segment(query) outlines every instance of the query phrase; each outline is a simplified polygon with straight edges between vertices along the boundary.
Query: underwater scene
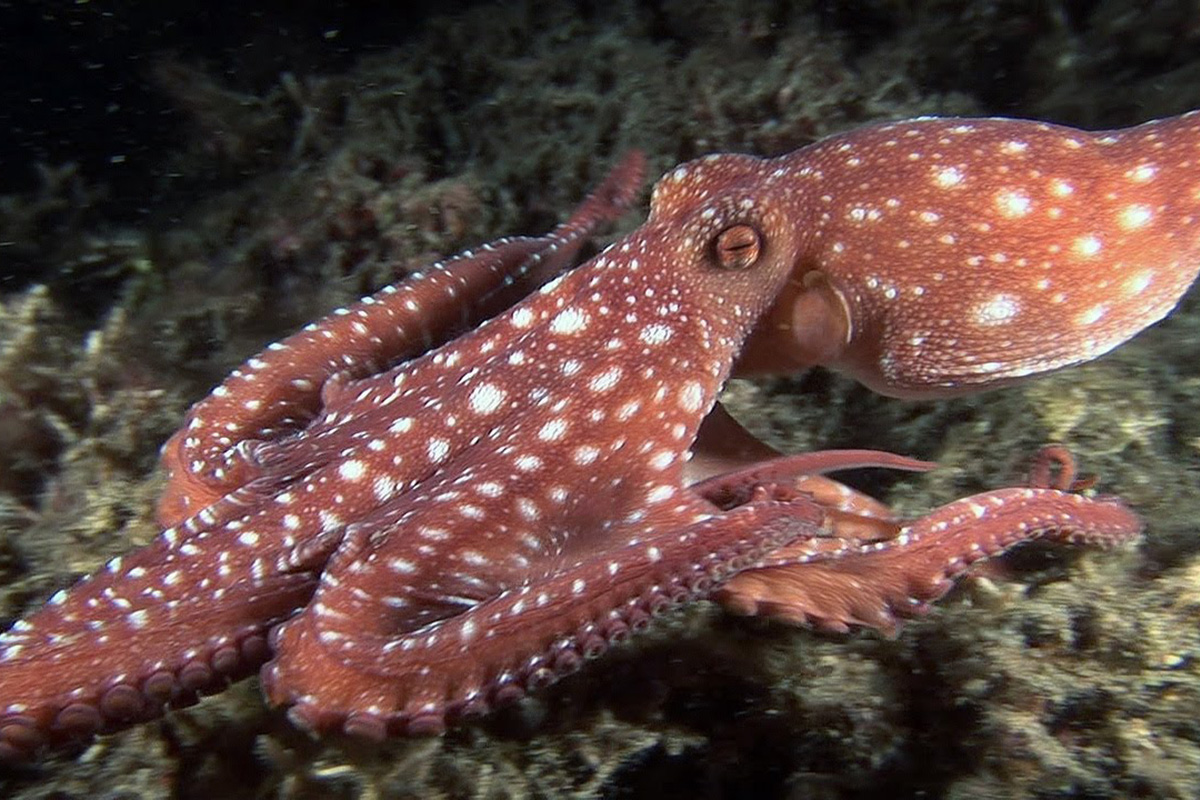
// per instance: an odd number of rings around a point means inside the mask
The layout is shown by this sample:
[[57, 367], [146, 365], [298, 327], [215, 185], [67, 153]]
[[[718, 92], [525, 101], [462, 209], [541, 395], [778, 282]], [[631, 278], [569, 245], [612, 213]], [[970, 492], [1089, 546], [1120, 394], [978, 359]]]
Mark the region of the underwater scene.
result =
[[89, 798], [812, 798], [816, 800], [1200, 798], [1200, 292], [1200, 74], [1200, 6], [1193, 2], [973, 0], [818, 2], [699, 0], [109, 4], [80, 0], [0, 5], [0, 496], [0, 796], [30, 800]]

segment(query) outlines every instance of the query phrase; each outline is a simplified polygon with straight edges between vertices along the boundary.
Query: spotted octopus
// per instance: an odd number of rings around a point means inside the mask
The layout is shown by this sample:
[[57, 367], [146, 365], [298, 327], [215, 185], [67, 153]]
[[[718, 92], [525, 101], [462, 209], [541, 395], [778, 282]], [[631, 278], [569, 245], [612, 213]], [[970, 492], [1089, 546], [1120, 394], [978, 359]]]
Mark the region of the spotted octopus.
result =
[[641, 158], [629, 156], [568, 222], [544, 237], [503, 239], [434, 266], [271, 345], [194, 406], [162, 453], [168, 481], [158, 512], [164, 530], [150, 545], [112, 560], [0, 634], [0, 755], [16, 758], [162, 715], [260, 669], [264, 693], [304, 729], [372, 737], [432, 734], [565, 675], [679, 602], [713, 597], [731, 608], [839, 630], [856, 624], [888, 631], [938, 598], [970, 564], [1037, 536], [1104, 545], [1127, 541], [1141, 530], [1137, 516], [1116, 498], [1081, 493], [1063, 454], [1048, 454], [1030, 484], [974, 495], [909, 521], [820, 474], [860, 464], [924, 470], [924, 463], [870, 450], [781, 455], [749, 436], [716, 402], [731, 373], [791, 372], [817, 365], [843, 370], [879, 392], [906, 397], [937, 397], [991, 387], [1098, 357], [1169, 313], [1196, 276], [1200, 243], [1200, 117], [1194, 113], [1123, 130], [1090, 133], [1046, 123], [1005, 119], [923, 118], [862, 128], [772, 159], [720, 153], [676, 167], [657, 182], [645, 223], [578, 267], [568, 269], [584, 240], [631, 202], [640, 182]]

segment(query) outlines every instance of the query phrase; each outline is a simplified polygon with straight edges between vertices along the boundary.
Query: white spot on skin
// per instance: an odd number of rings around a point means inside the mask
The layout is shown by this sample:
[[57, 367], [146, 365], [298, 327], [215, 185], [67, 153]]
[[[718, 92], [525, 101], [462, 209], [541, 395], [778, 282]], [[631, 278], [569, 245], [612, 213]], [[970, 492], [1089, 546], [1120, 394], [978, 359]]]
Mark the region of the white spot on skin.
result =
[[1102, 243], [1096, 235], [1088, 235], [1079, 237], [1073, 242], [1072, 249], [1078, 255], [1084, 257], [1092, 257], [1098, 254], [1102, 248]]
[[465, 563], [472, 566], [485, 566], [490, 563], [488, 558], [483, 554], [478, 551], [472, 550], [467, 550], [462, 552], [462, 558]]
[[555, 418], [545, 423], [538, 432], [538, 438], [544, 441], [555, 441], [562, 438], [566, 431], [567, 427], [567, 422], [562, 418]]
[[1098, 321], [1105, 315], [1107, 308], [1104, 304], [1097, 304], [1083, 312], [1076, 317], [1076, 322], [1081, 326], [1086, 326], [1091, 325]]
[[674, 463], [676, 458], [675, 452], [668, 450], [662, 450], [655, 454], [650, 460], [650, 465], [653, 469], [661, 471], [666, 469]]
[[418, 535], [422, 538], [432, 541], [443, 541], [449, 538], [449, 533], [446, 529], [432, 526], [423, 525], [417, 528]]
[[572, 456], [574, 462], [580, 466], [586, 466], [591, 464], [596, 461], [600, 453], [599, 448], [589, 445], [584, 445], [576, 448]]
[[578, 333], [586, 329], [588, 325], [588, 317], [586, 313], [577, 308], [568, 307], [557, 314], [550, 323], [550, 331], [555, 334], [568, 335]]
[[704, 398], [703, 393], [703, 389], [699, 382], [693, 380], [685, 383], [679, 394], [679, 404], [682, 409], [690, 413], [698, 412], [702, 407]]
[[486, 497], [493, 498], [499, 497], [503, 494], [504, 490], [502, 485], [494, 481], [487, 481], [478, 484], [475, 488], [482, 495]]
[[396, 419], [389, 427], [389, 431], [393, 433], [405, 433], [412, 429], [413, 419], [410, 417], [402, 417]]
[[520, 470], [524, 472], [530, 472], [541, 468], [543, 464], [542, 459], [537, 456], [529, 454], [525, 454], [517, 457], [514, 461], [515, 466]]
[[507, 396], [506, 391], [492, 383], [483, 383], [473, 387], [468, 400], [471, 410], [478, 414], [484, 415], [493, 413], [502, 405]]
[[1128, 295], [1137, 295], [1145, 291], [1151, 285], [1153, 277], [1153, 273], [1147, 270], [1130, 277], [1124, 284], [1123, 288]]
[[617, 366], [612, 366], [602, 372], [598, 373], [589, 380], [588, 385], [591, 390], [598, 392], [606, 391], [612, 388], [618, 384], [622, 375], [622, 369]]
[[518, 307], [512, 313], [510, 320], [513, 326], [521, 329], [529, 327], [534, 322], [534, 314], [526, 307]]
[[662, 502], [674, 496], [676, 492], [675, 487], [668, 485], [660, 485], [651, 490], [647, 495], [647, 502], [652, 504]]
[[963, 174], [957, 167], [941, 167], [934, 170], [934, 183], [940, 188], [945, 189], [960, 185], [963, 180]]
[[448, 456], [450, 448], [449, 442], [444, 439], [438, 438], [432, 438], [427, 444], [427, 452], [430, 462], [436, 464], [442, 462]]
[[465, 503], [458, 507], [458, 512], [464, 517], [468, 519], [481, 519], [487, 516], [487, 513], [478, 506], [469, 503]]
[[540, 519], [541, 515], [541, 509], [532, 499], [521, 497], [516, 499], [516, 506], [518, 511], [523, 518], [529, 521], [536, 521]]
[[645, 326], [639, 333], [639, 339], [645, 344], [655, 346], [663, 344], [671, 338], [672, 334], [671, 328], [666, 325], [656, 323]]
[[1050, 187], [1051, 193], [1058, 197], [1065, 197], [1071, 195], [1074, 191], [1073, 185], [1066, 181], [1061, 179], [1055, 179], [1051, 181]]
[[996, 194], [996, 205], [1001, 214], [1008, 218], [1018, 218], [1028, 215], [1032, 208], [1032, 201], [1027, 194], [1019, 190], [1005, 189]]
[[352, 459], [341, 463], [338, 469], [339, 475], [344, 479], [350, 481], [356, 481], [361, 480], [366, 473], [366, 465], [361, 461]]
[[1153, 179], [1157, 173], [1156, 167], [1147, 164], [1143, 164], [1127, 172], [1127, 176], [1134, 182], [1139, 183], [1144, 183]]
[[377, 477], [373, 483], [373, 491], [377, 499], [381, 501], [385, 501], [391, 498], [395, 491], [397, 484], [394, 478], [387, 474]]
[[1139, 204], [1134, 204], [1125, 207], [1118, 215], [1118, 220], [1121, 227], [1126, 230], [1137, 230], [1147, 225], [1153, 217], [1153, 212], [1148, 206]]
[[974, 311], [974, 319], [977, 325], [990, 326], [1008, 323], [1016, 317], [1020, 310], [1020, 303], [1017, 297], [1007, 294], [999, 293], [977, 306]]

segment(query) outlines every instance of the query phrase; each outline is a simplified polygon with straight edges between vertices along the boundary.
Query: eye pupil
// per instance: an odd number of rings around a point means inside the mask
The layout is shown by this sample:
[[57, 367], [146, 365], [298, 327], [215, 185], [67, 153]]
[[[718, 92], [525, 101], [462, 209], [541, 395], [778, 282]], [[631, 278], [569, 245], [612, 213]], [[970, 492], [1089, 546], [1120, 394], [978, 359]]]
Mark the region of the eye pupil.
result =
[[734, 270], [746, 269], [757, 261], [761, 253], [761, 237], [756, 229], [747, 224], [737, 224], [726, 229], [717, 236], [715, 242], [715, 254], [717, 262], [722, 268]]

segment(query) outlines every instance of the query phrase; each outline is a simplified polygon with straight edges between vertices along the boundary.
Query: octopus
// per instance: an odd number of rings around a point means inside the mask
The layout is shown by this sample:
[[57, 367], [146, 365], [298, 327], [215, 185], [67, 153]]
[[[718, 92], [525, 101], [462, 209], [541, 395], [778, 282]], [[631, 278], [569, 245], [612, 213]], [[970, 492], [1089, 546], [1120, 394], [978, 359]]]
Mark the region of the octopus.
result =
[[158, 511], [161, 535], [61, 591], [0, 636], [0, 756], [16, 758], [148, 720], [259, 671], [265, 695], [304, 730], [365, 736], [430, 735], [557, 680], [681, 603], [713, 598], [731, 610], [842, 631], [855, 625], [892, 633], [901, 619], [923, 612], [973, 564], [1035, 537], [1109, 546], [1136, 537], [1142, 523], [1120, 499], [1086, 492], [1063, 449], [1044, 450], [1028, 483], [963, 498], [909, 521], [824, 474], [863, 465], [920, 471], [932, 465], [879, 451], [835, 451], [782, 455], [755, 439], [721, 408], [717, 397], [732, 374], [792, 373], [818, 365], [844, 371], [878, 392], [903, 397], [938, 397], [990, 388], [1097, 358], [1168, 314], [1196, 277], [1200, 258], [1200, 116], [1193, 114], [1096, 134], [1036, 121], [927, 117], [862, 128], [773, 159], [718, 153], [678, 166], [656, 182], [646, 222], [574, 269], [582, 243], [634, 201], [643, 169], [641, 156], [628, 156], [568, 221], [543, 237], [503, 239], [456, 256], [326, 317], [250, 359], [194, 407], [162, 452], [167, 482]]

